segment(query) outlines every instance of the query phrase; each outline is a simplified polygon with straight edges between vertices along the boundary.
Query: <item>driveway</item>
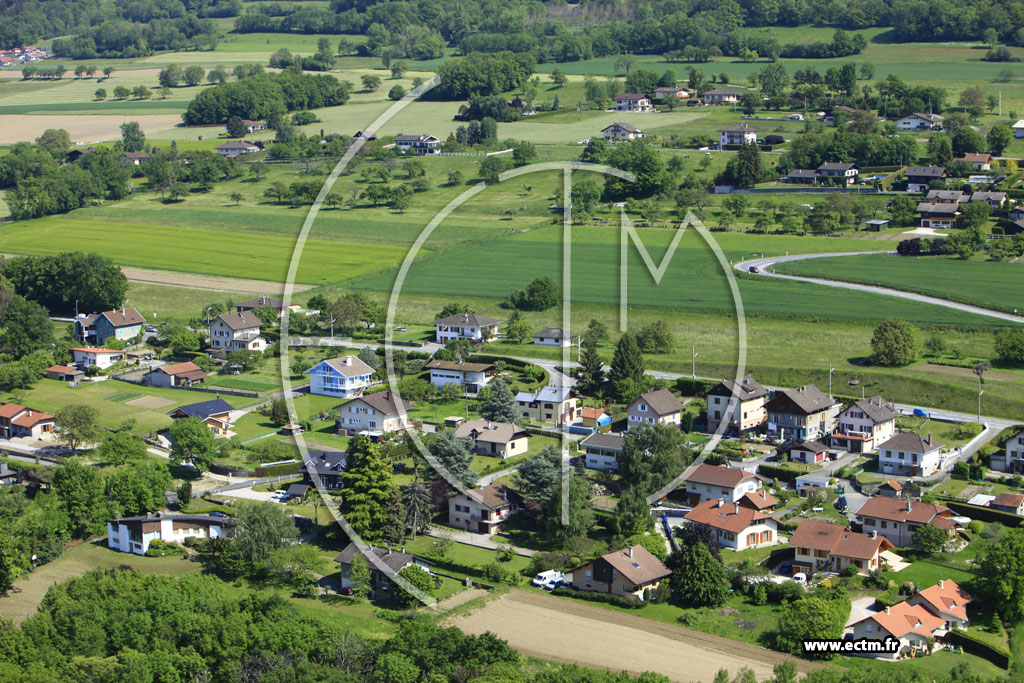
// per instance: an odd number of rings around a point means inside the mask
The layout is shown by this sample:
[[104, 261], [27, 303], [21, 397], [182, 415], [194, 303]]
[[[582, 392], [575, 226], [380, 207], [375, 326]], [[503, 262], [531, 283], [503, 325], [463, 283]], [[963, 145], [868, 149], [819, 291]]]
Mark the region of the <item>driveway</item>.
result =
[[877, 612], [874, 608], [875, 602], [875, 597], [863, 597], [852, 600], [850, 616], [846, 624], [847, 629], [853, 624]]
[[[486, 535], [445, 527], [431, 525], [426, 535], [437, 537], [449, 536], [454, 541], [463, 544], [481, 548], [497, 550], [501, 546], [510, 546], [509, 542], [496, 542]], [[511, 546], [516, 555], [528, 557], [535, 555], [537, 551], [516, 546]]]
[[243, 488], [220, 492], [218, 496], [241, 498], [260, 501], [271, 502], [281, 502], [274, 499], [274, 492], [257, 492], [251, 488]]

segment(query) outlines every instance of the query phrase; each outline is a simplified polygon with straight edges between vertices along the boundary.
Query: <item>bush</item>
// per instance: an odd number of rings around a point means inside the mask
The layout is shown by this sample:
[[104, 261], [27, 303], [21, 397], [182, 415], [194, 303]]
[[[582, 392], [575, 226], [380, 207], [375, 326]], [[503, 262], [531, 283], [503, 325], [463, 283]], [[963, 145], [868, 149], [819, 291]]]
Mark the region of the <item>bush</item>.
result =
[[148, 557], [158, 557], [168, 555], [183, 554], [185, 549], [173, 542], [166, 542], [156, 539], [151, 542], [145, 554]]
[[639, 609], [647, 606], [647, 602], [628, 598], [612, 594], [578, 590], [574, 588], [557, 588], [551, 591], [552, 595], [571, 597], [581, 599], [608, 604], [623, 608], [632, 609]]
[[891, 607], [902, 601], [903, 598], [896, 589], [892, 587], [876, 597], [876, 606], [878, 610], [883, 610], [887, 607]]
[[981, 535], [984, 529], [984, 523], [980, 520], [972, 520], [968, 525], [969, 530], [974, 534]]
[[856, 576], [858, 572], [858, 568], [854, 565], [850, 564], [842, 570], [841, 575], [845, 577], [851, 577]]

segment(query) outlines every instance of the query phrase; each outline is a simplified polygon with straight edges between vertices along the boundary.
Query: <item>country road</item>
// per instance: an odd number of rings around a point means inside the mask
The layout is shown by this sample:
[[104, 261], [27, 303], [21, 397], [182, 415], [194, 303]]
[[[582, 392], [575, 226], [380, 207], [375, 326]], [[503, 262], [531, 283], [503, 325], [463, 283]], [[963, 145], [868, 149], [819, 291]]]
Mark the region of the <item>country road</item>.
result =
[[757, 268], [759, 276], [798, 281], [894, 297], [915, 302], [936, 305], [968, 313], [1020, 324], [1024, 324], [1024, 316], [1004, 312], [917, 293], [880, 286], [777, 273], [772, 268], [775, 264], [820, 258], [872, 255], [872, 254], [890, 256], [896, 252], [846, 252], [791, 255], [759, 258], [742, 261], [734, 265], [735, 269], [748, 274], [751, 268]]

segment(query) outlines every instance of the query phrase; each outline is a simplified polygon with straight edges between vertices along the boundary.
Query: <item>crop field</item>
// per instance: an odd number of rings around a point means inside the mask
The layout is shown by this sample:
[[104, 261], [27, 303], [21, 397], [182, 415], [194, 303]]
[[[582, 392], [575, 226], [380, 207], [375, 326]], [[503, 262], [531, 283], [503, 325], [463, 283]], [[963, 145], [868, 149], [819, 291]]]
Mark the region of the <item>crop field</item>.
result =
[[1011, 262], [995, 262], [976, 260], [965, 261], [943, 256], [914, 258], [867, 256], [852, 256], [778, 264], [774, 270], [791, 274], [880, 285], [942, 297], [1007, 311], [1017, 310], [1024, 301], [1024, 264]]

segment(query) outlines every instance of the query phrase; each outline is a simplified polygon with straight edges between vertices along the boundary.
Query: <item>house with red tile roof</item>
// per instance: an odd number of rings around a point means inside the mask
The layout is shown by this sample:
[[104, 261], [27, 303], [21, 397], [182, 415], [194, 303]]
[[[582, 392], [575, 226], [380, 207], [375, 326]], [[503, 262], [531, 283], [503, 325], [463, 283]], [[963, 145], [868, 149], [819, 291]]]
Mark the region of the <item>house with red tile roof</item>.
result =
[[171, 364], [167, 364], [151, 369], [145, 376], [145, 381], [152, 386], [157, 386], [167, 388], [172, 388], [184, 386], [191, 386], [201, 383], [207, 378], [207, 374], [192, 361]]
[[795, 551], [795, 556], [793, 561], [794, 571], [803, 571], [809, 574], [819, 571], [830, 571], [839, 572], [851, 565], [857, 567], [859, 573], [863, 574], [880, 569], [882, 562], [881, 554], [894, 547], [890, 541], [876, 534], [857, 533], [842, 525], [805, 520], [797, 528], [788, 541]]
[[868, 499], [856, 513], [856, 517], [863, 525], [866, 532], [875, 531], [898, 547], [906, 547], [912, 545], [913, 534], [922, 526], [931, 524], [945, 531], [951, 540], [956, 536], [956, 524], [953, 520], [953, 511], [940, 505], [885, 496], [875, 496]]
[[685, 489], [688, 503], [693, 506], [711, 500], [723, 499], [727, 502], [737, 502], [747, 493], [756, 491], [761, 488], [762, 480], [758, 475], [744, 470], [722, 466], [700, 464], [685, 479]]
[[44, 435], [52, 432], [54, 427], [54, 416], [16, 403], [7, 403], [0, 406], [0, 438], [15, 438], [19, 437], [40, 438]]
[[940, 580], [939, 583], [918, 592], [909, 597], [906, 602], [912, 605], [921, 605], [935, 616], [945, 621], [947, 629], [959, 629], [966, 630], [969, 625], [969, 617], [967, 611], [967, 605], [973, 601], [973, 597], [965, 591], [953, 580]]
[[937, 617], [921, 605], [912, 605], [907, 602], [902, 602], [887, 608], [852, 624], [854, 639], [883, 640], [887, 638], [894, 638], [900, 641], [900, 649], [895, 652], [865, 653], [872, 657], [896, 659], [901, 655], [918, 652], [924, 654], [930, 653], [929, 640], [943, 633], [946, 625], [942, 618]]
[[626, 548], [612, 552], [582, 565], [572, 571], [573, 589], [608, 593], [643, 601], [645, 590], [656, 591], [661, 580], [666, 578], [672, 573], [660, 560], [642, 546], [632, 545]]
[[728, 502], [721, 499], [707, 501], [694, 508], [684, 516], [685, 523], [702, 526], [710, 528], [718, 545], [737, 551], [752, 548], [774, 545], [779, 543], [777, 523], [769, 514], [737, 502]]

